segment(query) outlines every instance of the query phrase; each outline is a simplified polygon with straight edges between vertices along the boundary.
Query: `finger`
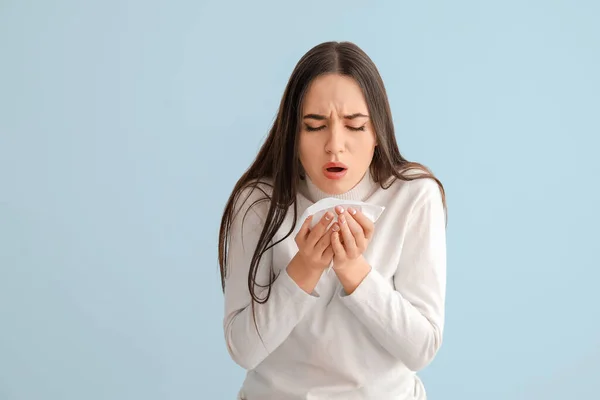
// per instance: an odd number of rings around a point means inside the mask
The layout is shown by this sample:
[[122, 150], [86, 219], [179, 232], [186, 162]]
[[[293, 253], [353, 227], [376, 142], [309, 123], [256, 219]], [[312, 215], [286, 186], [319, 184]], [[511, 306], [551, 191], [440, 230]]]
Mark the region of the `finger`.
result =
[[327, 230], [328, 225], [329, 225], [333, 218], [332, 213], [326, 212], [318, 223], [313, 228], [309, 234], [307, 239], [307, 243], [309, 246], [314, 247], [324, 234]]
[[[323, 253], [322, 255], [322, 259], [330, 262], [332, 259], [334, 255], [334, 251], [332, 245], [329, 245]], [[331, 233], [329, 236], [332, 237]]]
[[349, 228], [347, 220], [347, 214], [343, 214], [338, 217], [338, 221], [340, 222], [340, 231], [344, 241], [344, 247], [347, 254], [353, 254], [356, 249], [356, 242], [352, 233]]
[[343, 245], [341, 244], [340, 239], [340, 233], [339, 231], [337, 232], [333, 232], [332, 234], [331, 243], [331, 247], [335, 256], [342, 258], [345, 258], [345, 250]]
[[331, 234], [333, 231], [334, 223], [327, 231], [319, 240], [315, 246], [315, 251], [319, 253], [320, 254], [322, 254], [331, 243]]
[[362, 228], [366, 239], [369, 240], [371, 239], [374, 232], [374, 223], [359, 210], [351, 208], [347, 211], [352, 215], [354, 219]]
[[302, 240], [306, 238], [309, 233], [310, 229], [310, 222], [312, 221], [313, 217], [312, 215], [309, 215], [305, 220], [302, 225], [296, 236], [296, 238]]
[[350, 210], [349, 208], [348, 213], [345, 214], [348, 227], [355, 241], [358, 250], [364, 250], [366, 247], [367, 240], [363, 229], [361, 225], [356, 221], [352, 214], [351, 208]]

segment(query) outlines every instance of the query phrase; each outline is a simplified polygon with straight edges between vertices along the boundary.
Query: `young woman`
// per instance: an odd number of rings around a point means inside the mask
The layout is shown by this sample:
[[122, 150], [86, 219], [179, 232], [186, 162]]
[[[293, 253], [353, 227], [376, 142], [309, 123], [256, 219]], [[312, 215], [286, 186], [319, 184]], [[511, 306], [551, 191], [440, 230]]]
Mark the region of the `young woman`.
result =
[[[313, 48], [297, 64], [286, 87], [273, 128], [253, 163], [236, 184], [224, 210], [219, 237], [219, 260], [225, 300], [224, 330], [227, 349], [233, 360], [248, 371], [238, 398], [250, 400], [325, 399], [426, 399], [425, 390], [416, 373], [431, 362], [441, 345], [444, 322], [446, 274], [446, 216], [444, 188], [425, 166], [407, 161], [398, 150], [389, 104], [381, 77], [371, 59], [353, 43], [326, 42]], [[302, 222], [297, 219], [309, 206], [326, 197], [359, 201], [386, 207], [375, 223], [355, 209], [339, 207], [325, 216], [311, 228], [311, 216]], [[297, 224], [302, 226], [296, 235], [292, 235]]]

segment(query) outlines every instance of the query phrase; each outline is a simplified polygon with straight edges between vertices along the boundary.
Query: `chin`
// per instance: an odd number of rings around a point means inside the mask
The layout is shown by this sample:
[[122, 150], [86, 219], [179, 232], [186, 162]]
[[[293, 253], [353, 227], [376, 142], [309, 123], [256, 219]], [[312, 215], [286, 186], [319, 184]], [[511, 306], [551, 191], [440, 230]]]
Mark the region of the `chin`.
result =
[[321, 189], [322, 191], [332, 195], [339, 195], [351, 190], [354, 186], [349, 179], [332, 180], [325, 178], [320, 182], [322, 187]]

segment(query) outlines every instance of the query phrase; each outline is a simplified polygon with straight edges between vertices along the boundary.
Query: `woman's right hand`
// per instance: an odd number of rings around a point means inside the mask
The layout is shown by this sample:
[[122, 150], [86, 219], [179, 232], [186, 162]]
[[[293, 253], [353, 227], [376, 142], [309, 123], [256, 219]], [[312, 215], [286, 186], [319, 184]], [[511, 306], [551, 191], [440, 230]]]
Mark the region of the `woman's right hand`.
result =
[[322, 271], [326, 269], [332, 261], [334, 255], [331, 243], [332, 232], [337, 228], [337, 223], [328, 228], [331, 223], [334, 216], [331, 212], [327, 212], [315, 226], [311, 230], [310, 223], [313, 217], [312, 215], [307, 218], [296, 236], [295, 241], [299, 249], [297, 256], [301, 259], [304, 265], [308, 268], [315, 270]]

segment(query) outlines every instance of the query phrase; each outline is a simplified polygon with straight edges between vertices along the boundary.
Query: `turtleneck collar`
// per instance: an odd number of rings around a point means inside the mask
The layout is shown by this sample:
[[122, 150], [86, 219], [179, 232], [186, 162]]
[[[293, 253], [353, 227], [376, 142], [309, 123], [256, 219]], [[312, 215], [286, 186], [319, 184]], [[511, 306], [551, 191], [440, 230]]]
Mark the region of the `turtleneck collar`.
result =
[[345, 200], [364, 201], [375, 191], [378, 186], [371, 174], [370, 169], [368, 169], [362, 179], [350, 190], [344, 193], [335, 195], [324, 192], [317, 187], [308, 176], [303, 180], [301, 182], [301, 191], [305, 193], [306, 197], [311, 201], [315, 203], [322, 199], [330, 197]]

